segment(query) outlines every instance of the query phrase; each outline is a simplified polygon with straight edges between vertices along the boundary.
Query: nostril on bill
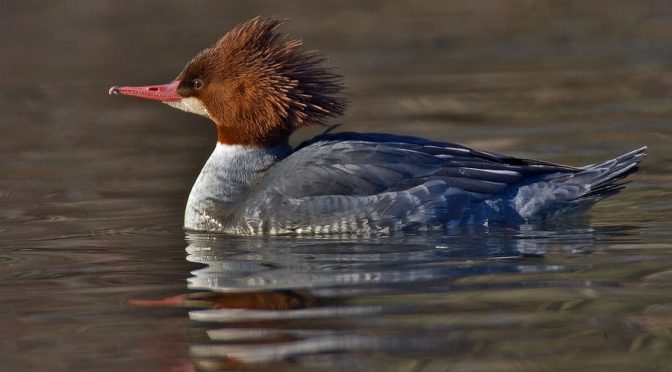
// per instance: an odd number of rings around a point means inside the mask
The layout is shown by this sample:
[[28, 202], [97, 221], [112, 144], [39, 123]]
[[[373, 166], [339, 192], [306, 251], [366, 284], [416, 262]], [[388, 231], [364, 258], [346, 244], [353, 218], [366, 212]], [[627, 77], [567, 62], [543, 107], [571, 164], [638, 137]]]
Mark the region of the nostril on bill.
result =
[[159, 88], [157, 87], [151, 87], [147, 89], [150, 91], [154, 91], [152, 92], [159, 91]]

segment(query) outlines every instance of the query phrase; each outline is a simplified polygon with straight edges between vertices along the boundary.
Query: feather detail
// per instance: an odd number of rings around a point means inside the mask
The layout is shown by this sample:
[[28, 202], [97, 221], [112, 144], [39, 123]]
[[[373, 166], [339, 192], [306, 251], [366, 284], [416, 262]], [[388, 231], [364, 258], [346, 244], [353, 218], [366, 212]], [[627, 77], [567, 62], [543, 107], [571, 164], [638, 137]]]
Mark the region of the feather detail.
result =
[[[224, 36], [214, 45], [195, 56], [178, 76], [181, 83], [178, 92], [184, 97], [194, 96], [201, 100], [218, 128], [218, 139], [220, 143], [260, 146], [272, 146], [286, 143], [290, 134], [298, 128], [316, 124], [325, 124], [327, 119], [342, 115], [347, 107], [346, 101], [339, 95], [343, 89], [341, 76], [332, 70], [321, 65], [325, 59], [316, 52], [302, 50], [302, 41], [289, 39], [287, 35], [281, 34], [276, 31], [286, 20], [257, 17], [236, 27]], [[200, 80], [204, 86], [194, 89], [192, 81]]]

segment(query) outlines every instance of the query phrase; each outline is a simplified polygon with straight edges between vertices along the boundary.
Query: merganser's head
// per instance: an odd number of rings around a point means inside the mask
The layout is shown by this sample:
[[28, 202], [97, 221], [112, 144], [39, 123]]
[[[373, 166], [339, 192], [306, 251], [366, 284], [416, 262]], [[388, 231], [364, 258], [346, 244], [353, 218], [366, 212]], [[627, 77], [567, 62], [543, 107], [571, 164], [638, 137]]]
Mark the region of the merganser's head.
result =
[[119, 94], [160, 101], [179, 109], [208, 117], [217, 124], [219, 143], [258, 146], [272, 146], [287, 143], [287, 139], [295, 129], [312, 124], [323, 124], [327, 118], [342, 115], [346, 108], [346, 101], [338, 95], [342, 91], [341, 76], [329, 69], [319, 66], [325, 59], [314, 51], [301, 50], [302, 41], [288, 39], [286, 35], [277, 34], [276, 29], [285, 22], [274, 18], [262, 18], [258, 17], [236, 27], [220, 39], [215, 45], [202, 51], [193, 58], [173, 82], [163, 85], [136, 87], [111, 87], [109, 94]]

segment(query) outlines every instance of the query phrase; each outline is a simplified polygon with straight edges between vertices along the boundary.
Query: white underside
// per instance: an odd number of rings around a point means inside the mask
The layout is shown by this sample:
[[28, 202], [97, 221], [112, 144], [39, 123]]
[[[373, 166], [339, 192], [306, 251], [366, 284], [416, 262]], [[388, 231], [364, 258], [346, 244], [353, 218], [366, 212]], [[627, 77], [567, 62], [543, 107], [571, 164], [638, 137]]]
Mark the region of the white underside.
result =
[[285, 146], [270, 148], [261, 148], [238, 145], [229, 145], [218, 143], [194, 184], [188, 199], [185, 215], [185, 227], [189, 229], [208, 231], [226, 231], [226, 222], [234, 207], [242, 202], [242, 198], [252, 186], [256, 184], [268, 168], [291, 152], [291, 148]]

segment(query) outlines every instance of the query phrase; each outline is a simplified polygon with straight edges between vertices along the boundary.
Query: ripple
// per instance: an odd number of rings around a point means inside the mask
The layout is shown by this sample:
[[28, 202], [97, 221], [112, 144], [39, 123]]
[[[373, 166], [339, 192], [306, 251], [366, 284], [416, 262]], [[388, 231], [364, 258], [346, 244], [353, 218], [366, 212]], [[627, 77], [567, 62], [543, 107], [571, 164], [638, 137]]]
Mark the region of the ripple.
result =
[[303, 319], [326, 318], [341, 317], [364, 316], [376, 314], [382, 311], [382, 307], [322, 307], [316, 308], [276, 311], [262, 310], [234, 309], [225, 309], [194, 311], [189, 312], [189, 316], [192, 320], [223, 323], [232, 322], [257, 321], [265, 321], [288, 320]]
[[256, 364], [283, 361], [299, 356], [329, 353], [358, 352], [371, 349], [380, 348], [381, 340], [373, 337], [335, 336], [321, 337], [315, 336], [300, 340], [263, 345], [257, 344], [253, 345], [195, 345], [190, 348], [192, 355], [198, 358], [226, 358], [244, 364]]

